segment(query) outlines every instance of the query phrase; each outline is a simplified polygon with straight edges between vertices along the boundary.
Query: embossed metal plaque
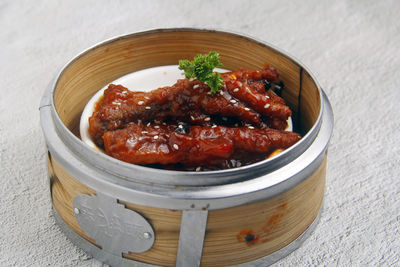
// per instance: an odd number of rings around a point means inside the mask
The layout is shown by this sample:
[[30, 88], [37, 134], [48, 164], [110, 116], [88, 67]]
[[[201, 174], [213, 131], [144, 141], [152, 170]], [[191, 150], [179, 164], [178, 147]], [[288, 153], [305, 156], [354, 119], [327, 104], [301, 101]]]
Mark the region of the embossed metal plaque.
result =
[[136, 212], [125, 208], [122, 204], [118, 203], [116, 199], [100, 193], [96, 195], [84, 195], [86, 194], [77, 195], [74, 200], [74, 212], [80, 226], [86, 234], [95, 240], [97, 244], [102, 246], [102, 249], [117, 256], [122, 256], [122, 253], [126, 253], [130, 252], [139, 253], [149, 250], [153, 245], [155, 238], [154, 232], [151, 226], [143, 216]]

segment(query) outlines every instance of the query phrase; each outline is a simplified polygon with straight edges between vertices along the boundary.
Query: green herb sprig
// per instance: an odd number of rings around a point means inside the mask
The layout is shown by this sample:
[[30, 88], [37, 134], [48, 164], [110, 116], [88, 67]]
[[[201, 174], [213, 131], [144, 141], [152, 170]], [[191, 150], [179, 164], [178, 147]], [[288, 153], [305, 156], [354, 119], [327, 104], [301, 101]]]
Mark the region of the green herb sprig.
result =
[[195, 56], [193, 61], [185, 60], [179, 60], [179, 69], [184, 70], [185, 78], [195, 78], [200, 81], [206, 83], [210, 88], [210, 94], [214, 94], [220, 92], [223, 85], [223, 81], [221, 75], [218, 73], [212, 72], [214, 68], [223, 66], [219, 60], [219, 52], [212, 51], [208, 54], [199, 54]]

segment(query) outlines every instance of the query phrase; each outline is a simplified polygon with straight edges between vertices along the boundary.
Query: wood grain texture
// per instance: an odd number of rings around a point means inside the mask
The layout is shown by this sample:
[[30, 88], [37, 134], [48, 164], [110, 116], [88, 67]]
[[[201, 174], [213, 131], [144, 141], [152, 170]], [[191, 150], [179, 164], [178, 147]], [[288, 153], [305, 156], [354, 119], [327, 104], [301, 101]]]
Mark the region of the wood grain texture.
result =
[[301, 94], [299, 98], [300, 105], [299, 112], [299, 119], [303, 129], [308, 129], [312, 127], [317, 119], [321, 108], [321, 102], [319, 92], [315, 83], [311, 76], [307, 72], [303, 72], [302, 79], [302, 90]]

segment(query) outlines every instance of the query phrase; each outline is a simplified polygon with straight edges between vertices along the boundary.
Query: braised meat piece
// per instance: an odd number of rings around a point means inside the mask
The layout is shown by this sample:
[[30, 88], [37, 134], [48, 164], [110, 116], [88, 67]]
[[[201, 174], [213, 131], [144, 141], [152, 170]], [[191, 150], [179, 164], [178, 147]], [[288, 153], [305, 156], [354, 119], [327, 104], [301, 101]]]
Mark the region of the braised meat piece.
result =
[[132, 92], [120, 85], [111, 85], [105, 90], [103, 98], [97, 105], [95, 111], [89, 121], [89, 132], [98, 145], [103, 145], [102, 135], [107, 131], [120, 129], [131, 122], [166, 121], [171, 119], [190, 123], [195, 125], [212, 126], [216, 121], [221, 121], [221, 116], [238, 118], [242, 123], [262, 127], [269, 127], [283, 129], [287, 126], [286, 121], [291, 115], [291, 110], [285, 104], [283, 99], [276, 95], [271, 97], [270, 93], [263, 92], [260, 88], [254, 89], [250, 84], [255, 84], [256, 80], [265, 80], [276, 81], [278, 76], [275, 69], [267, 67], [259, 71], [250, 71], [240, 70], [222, 74], [224, 84], [221, 92], [215, 95], [210, 95], [208, 85], [197, 80], [181, 79], [175, 85], [161, 88], [148, 92]]
[[261, 70], [238, 70], [221, 74], [223, 85], [220, 92], [211, 95], [208, 85], [195, 79], [180, 79], [172, 86], [163, 87], [149, 92], [133, 92], [122, 86], [110, 84], [97, 104], [94, 112], [89, 119], [89, 132], [97, 145], [104, 148], [108, 155], [126, 162], [177, 170], [214, 170], [237, 167], [253, 163], [265, 159], [274, 151], [288, 148], [302, 138], [299, 134], [285, 131], [291, 111], [283, 99], [271, 90], [275, 84], [279, 84], [278, 73], [274, 68], [266, 67]]
[[126, 162], [137, 164], [152, 164], [156, 163], [165, 164], [172, 164], [179, 163], [191, 166], [196, 165], [213, 166], [222, 165], [224, 161], [231, 158], [237, 150], [267, 154], [279, 148], [284, 149], [289, 147], [297, 142], [301, 137], [296, 133], [281, 131], [267, 128], [261, 129], [250, 127], [239, 127], [235, 128], [222, 126], [214, 126], [210, 127], [202, 126], [191, 126], [187, 133], [183, 134], [178, 130], [181, 126], [176, 124], [158, 125], [129, 124], [123, 129], [113, 131], [109, 131], [104, 134], [104, 146], [107, 154]]
[[243, 82], [250, 83], [253, 81], [261, 81], [266, 80], [270, 82], [278, 82], [279, 75], [276, 69], [272, 67], [268, 66], [266, 66], [266, 67], [260, 70], [246, 70], [242, 69], [236, 70], [231, 72], [221, 73], [222, 78], [225, 79], [227, 78], [232, 79], [236, 79]]

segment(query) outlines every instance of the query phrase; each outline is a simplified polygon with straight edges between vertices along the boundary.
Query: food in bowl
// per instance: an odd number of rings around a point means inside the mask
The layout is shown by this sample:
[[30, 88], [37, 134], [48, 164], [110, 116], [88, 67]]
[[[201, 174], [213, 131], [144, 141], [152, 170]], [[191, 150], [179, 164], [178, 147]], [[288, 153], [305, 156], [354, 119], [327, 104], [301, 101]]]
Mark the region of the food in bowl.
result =
[[[214, 170], [239, 167], [262, 160], [293, 145], [302, 138], [299, 134], [285, 130], [288, 126], [288, 121], [291, 116], [291, 110], [278, 94], [283, 87], [275, 68], [267, 66], [259, 70], [238, 70], [221, 73], [213, 72], [214, 67], [221, 67], [216, 51], [206, 55], [197, 55], [193, 62], [185, 61], [180, 62], [180, 68], [184, 70], [186, 78], [178, 80], [174, 85], [164, 87], [148, 92], [132, 91], [121, 85], [110, 84], [97, 104], [93, 113], [89, 120], [89, 133], [96, 145], [103, 148], [108, 155], [126, 162], [176, 170]], [[279, 89], [277, 93], [274, 89]]]

